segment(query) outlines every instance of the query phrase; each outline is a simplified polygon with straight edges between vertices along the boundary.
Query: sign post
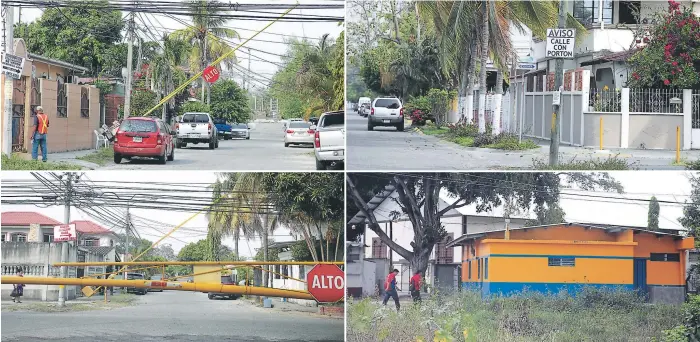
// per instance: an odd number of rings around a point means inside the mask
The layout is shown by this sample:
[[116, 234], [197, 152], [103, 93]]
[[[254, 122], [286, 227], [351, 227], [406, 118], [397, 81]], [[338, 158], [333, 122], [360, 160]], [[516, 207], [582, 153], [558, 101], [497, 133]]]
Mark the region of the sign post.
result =
[[75, 224], [66, 224], [64, 225], [58, 225], [54, 227], [54, 242], [77, 241], [76, 228]]
[[308, 288], [309, 293], [313, 296], [316, 301], [320, 303], [330, 303], [337, 302], [343, 299], [345, 291], [345, 276], [343, 271], [336, 265], [323, 264], [319, 264], [314, 266], [307, 276]]
[[551, 132], [550, 139], [549, 161], [550, 167], [558, 166], [559, 148], [561, 132], [559, 128], [561, 120], [560, 116], [561, 112], [561, 92], [563, 85], [564, 59], [570, 59], [574, 58], [574, 53], [576, 30], [572, 29], [566, 27], [567, 13], [565, 6], [566, 1], [560, 1], [558, 12], [558, 27], [547, 29], [546, 57], [555, 58], [554, 90], [558, 101], [552, 103], [553, 108]]

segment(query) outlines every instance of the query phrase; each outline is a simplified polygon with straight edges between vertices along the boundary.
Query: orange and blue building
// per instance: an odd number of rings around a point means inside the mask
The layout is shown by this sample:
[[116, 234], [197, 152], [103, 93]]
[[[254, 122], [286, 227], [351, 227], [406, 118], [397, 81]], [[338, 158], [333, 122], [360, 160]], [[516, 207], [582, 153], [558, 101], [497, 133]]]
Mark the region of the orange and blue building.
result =
[[451, 246], [462, 246], [462, 288], [478, 290], [483, 296], [509, 295], [530, 291], [556, 294], [562, 290], [573, 295], [586, 286], [607, 289], [624, 289], [638, 291], [646, 296], [651, 302], [682, 303], [685, 299], [686, 269], [686, 251], [694, 248], [694, 238], [685, 236], [680, 231], [666, 230], [652, 231], [644, 228], [574, 223], [564, 223], [555, 225], [537, 226], [466, 234], [452, 241]]

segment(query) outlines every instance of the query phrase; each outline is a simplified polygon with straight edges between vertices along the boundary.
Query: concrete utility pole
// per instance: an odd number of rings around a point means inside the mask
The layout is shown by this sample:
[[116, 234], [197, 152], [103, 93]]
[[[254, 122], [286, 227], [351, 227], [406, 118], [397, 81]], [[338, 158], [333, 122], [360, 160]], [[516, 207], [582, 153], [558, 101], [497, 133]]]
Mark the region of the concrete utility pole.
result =
[[[549, 157], [549, 162], [550, 166], [554, 166], [558, 165], [560, 137], [561, 133], [559, 129], [560, 123], [561, 105], [553, 105], [553, 120], [551, 130], [550, 152]], [[559, 91], [563, 84], [563, 80], [564, 58], [557, 58], [555, 61], [555, 78], [554, 91]], [[567, 16], [565, 8], [565, 1], [560, 1], [559, 4], [558, 28], [562, 29], [566, 28], [566, 18]]]
[[[66, 186], [64, 196], [64, 220], [65, 224], [70, 224], [70, 214], [72, 198], [72, 189], [74, 178], [77, 183], [78, 176], [74, 173], [67, 173], [63, 175], [66, 177]], [[61, 244], [61, 262], [68, 262], [68, 241], [63, 241]], [[58, 304], [60, 306], [65, 306], [65, 285], [59, 285]], [[61, 266], [60, 273], [62, 278], [67, 278], [67, 266]]]
[[127, 71], [125, 89], [124, 115], [124, 119], [128, 118], [131, 113], [131, 93], [132, 89], [133, 67], [132, 63], [133, 55], [134, 31], [134, 16], [132, 12], [128, 25], [128, 29], [127, 33], [129, 36], [128, 44], [127, 67]]
[[250, 83], [251, 62], [250, 48], [248, 48], [248, 72], [246, 76], [246, 80], [245, 87], [246, 91], [249, 91]]
[[[2, 152], [9, 156], [12, 152], [12, 109], [13, 82], [12, 78], [5, 75], [4, 78], [4, 109], [3, 124], [2, 147]], [[14, 54], [13, 45], [13, 40], [14, 8], [10, 6], [4, 6], [3, 9], [4, 14], [3, 18], [4, 22], [4, 52], [10, 54]]]
[[[125, 242], [125, 252], [124, 261], [128, 262], [130, 258], [129, 257], [129, 246], [130, 222], [130, 208], [128, 204], [127, 203], [126, 216], [126, 224], [125, 231], [126, 235]], [[128, 266], [125, 266], [124, 271], [124, 278], [126, 281], [127, 277], [127, 274]]]

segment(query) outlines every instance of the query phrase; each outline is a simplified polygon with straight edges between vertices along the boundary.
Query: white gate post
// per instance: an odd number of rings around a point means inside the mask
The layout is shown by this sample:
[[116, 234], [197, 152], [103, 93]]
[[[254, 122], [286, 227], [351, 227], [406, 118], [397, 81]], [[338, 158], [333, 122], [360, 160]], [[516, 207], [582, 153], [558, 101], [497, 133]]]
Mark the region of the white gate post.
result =
[[683, 130], [682, 128], [683, 142], [682, 149], [687, 150], [691, 149], [692, 139], [692, 115], [693, 95], [691, 89], [683, 89]]
[[630, 114], [630, 88], [622, 88], [621, 93], [621, 114], [620, 137], [620, 148], [629, 148], [629, 136]]

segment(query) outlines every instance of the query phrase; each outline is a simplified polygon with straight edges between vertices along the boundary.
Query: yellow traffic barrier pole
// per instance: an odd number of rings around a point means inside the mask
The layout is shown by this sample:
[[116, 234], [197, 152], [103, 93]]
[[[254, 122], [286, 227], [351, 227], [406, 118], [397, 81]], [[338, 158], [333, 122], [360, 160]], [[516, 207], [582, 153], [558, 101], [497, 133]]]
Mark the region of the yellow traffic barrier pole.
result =
[[599, 127], [600, 131], [599, 136], [599, 140], [600, 150], [603, 150], [603, 131], [604, 133], [603, 126], [603, 117], [601, 116], [599, 121]]
[[676, 164], [680, 164], [680, 126], [677, 126], [676, 135]]
[[188, 277], [192, 277], [200, 275], [208, 274], [213, 273], [220, 272], [226, 269], [222, 267], [223, 268], [201, 272], [184, 275], [173, 277], [171, 277], [164, 280], [170, 280], [183, 278]]
[[308, 291], [269, 288], [252, 286], [224, 285], [220, 283], [202, 283], [170, 282], [147, 280], [124, 280], [102, 279], [68, 278], [23, 277], [11, 276], [0, 276], [0, 283], [5, 284], [20, 284], [56, 285], [63, 286], [67, 285], [88, 286], [105, 286], [120, 287], [153, 288], [181, 291], [225, 293], [273, 297], [280, 297], [302, 299], [315, 300]]
[[[209, 65], [214, 66], [218, 64], [223, 60], [230, 57], [233, 54], [241, 47], [250, 41], [265, 30], [285, 16], [297, 7], [299, 4], [298, 2], [287, 10], [274, 20], [269, 23], [259, 31], [255, 32], [252, 36], [248, 38], [243, 42], [227, 53], [221, 56]], [[142, 116], [146, 116], [158, 108], [178, 93], [185, 89], [189, 84], [203, 75], [204, 70], [202, 70], [179, 86], [172, 92], [163, 98], [159, 103], [142, 115]], [[209, 33], [213, 36], [215, 35]]]
[[57, 267], [60, 266], [76, 267], [87, 266], [100, 266], [119, 265], [124, 266], [163, 265], [168, 266], [175, 265], [184, 266], [188, 265], [211, 266], [224, 266], [228, 265], [239, 266], [251, 266], [274, 265], [298, 265], [313, 266], [321, 264], [322, 265], [345, 265], [344, 261], [321, 261], [317, 262], [301, 261], [167, 261], [163, 262], [147, 261], [134, 261], [130, 262], [77, 262], [53, 263], [52, 265]]

